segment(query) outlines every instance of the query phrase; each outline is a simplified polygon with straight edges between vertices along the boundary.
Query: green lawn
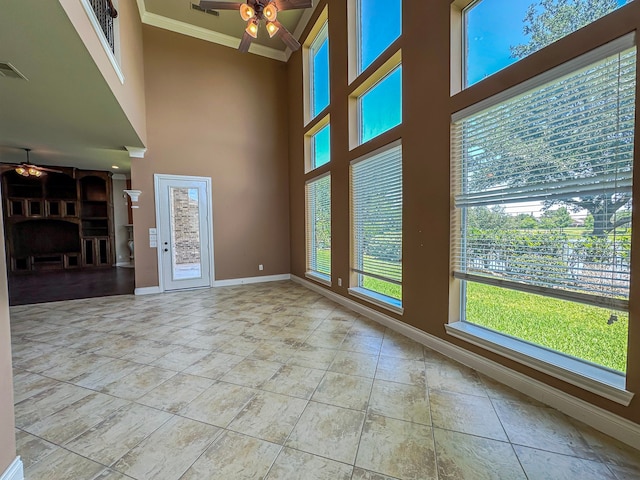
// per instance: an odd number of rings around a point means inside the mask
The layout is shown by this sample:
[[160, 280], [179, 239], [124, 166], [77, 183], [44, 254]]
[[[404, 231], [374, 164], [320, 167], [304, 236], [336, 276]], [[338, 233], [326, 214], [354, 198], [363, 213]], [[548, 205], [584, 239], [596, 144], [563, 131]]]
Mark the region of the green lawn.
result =
[[398, 285], [392, 283], [369, 277], [364, 277], [363, 282], [363, 287], [365, 288], [399, 300], [403, 299], [402, 298], [402, 287]]
[[619, 320], [611, 325], [606, 324], [611, 312], [605, 309], [471, 282], [467, 282], [467, 321], [488, 328], [610, 368], [625, 372], [627, 357], [628, 315], [618, 312]]
[[[475, 324], [616, 370], [625, 372], [627, 359], [628, 314], [618, 313], [618, 321], [610, 325], [606, 324], [612, 312], [606, 309], [471, 282], [467, 282], [467, 299], [466, 320]], [[363, 283], [363, 287], [397, 299], [402, 299], [402, 290], [400, 286], [365, 276]], [[318, 255], [329, 255], [328, 252], [318, 252]]]
[[[365, 288], [384, 295], [400, 300], [402, 297], [402, 286], [369, 277], [364, 277], [362, 286]], [[330, 250], [318, 250], [317, 253], [318, 264], [330, 265]], [[369, 257], [364, 255], [365, 269], [367, 268], [367, 262]], [[324, 273], [330, 276], [330, 272], [323, 271], [319, 273]]]

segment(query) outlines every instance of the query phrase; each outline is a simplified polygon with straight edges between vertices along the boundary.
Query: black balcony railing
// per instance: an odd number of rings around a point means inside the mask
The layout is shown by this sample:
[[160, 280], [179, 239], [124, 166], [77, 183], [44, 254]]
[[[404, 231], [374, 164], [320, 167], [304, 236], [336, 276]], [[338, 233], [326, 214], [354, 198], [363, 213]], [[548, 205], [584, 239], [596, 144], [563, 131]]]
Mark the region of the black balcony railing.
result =
[[89, 0], [97, 19], [100, 24], [106, 39], [110, 46], [111, 50], [115, 53], [114, 29], [113, 20], [117, 17], [118, 13], [115, 8], [111, 0]]

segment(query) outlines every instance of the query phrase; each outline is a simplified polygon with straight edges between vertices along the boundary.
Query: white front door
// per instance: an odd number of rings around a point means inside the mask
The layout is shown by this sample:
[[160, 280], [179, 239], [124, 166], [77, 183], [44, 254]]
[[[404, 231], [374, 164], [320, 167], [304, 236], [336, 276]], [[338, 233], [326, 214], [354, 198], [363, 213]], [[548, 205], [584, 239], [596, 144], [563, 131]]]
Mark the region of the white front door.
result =
[[163, 291], [211, 286], [213, 278], [213, 249], [211, 219], [211, 179], [203, 177], [188, 177], [168, 175], [155, 175], [158, 236], [159, 274]]

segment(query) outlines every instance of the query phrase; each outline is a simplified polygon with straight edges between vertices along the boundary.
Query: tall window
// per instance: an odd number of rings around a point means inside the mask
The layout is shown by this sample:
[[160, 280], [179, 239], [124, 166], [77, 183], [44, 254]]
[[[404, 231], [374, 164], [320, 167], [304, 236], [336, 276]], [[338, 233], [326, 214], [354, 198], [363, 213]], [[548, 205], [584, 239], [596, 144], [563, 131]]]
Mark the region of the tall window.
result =
[[306, 229], [307, 251], [307, 275], [324, 283], [330, 283], [331, 277], [331, 178], [328, 174], [309, 181], [306, 185]]
[[529, 55], [615, 10], [631, 0], [547, 0], [543, 1], [480, 0], [472, 2], [464, 11], [465, 75], [465, 85], [469, 86]]
[[401, 35], [402, 27], [402, 0], [358, 0], [358, 72], [362, 72]]
[[370, 300], [389, 306], [401, 307], [402, 294], [402, 147], [398, 144], [394, 144], [353, 162], [351, 166], [352, 260], [352, 286], [351, 293], [366, 296]]
[[[466, 321], [616, 370], [626, 370], [626, 356], [630, 267], [632, 182], [635, 103], [636, 54], [632, 36], [626, 36], [454, 115], [452, 134], [452, 175], [456, 209], [453, 260], [454, 275], [465, 282], [463, 308]], [[571, 339], [556, 334], [571, 331]]]
[[329, 104], [330, 99], [329, 94], [329, 50], [328, 27], [328, 22], [325, 22], [309, 48], [309, 64], [311, 85], [310, 86], [310, 94], [311, 118], [315, 117], [326, 108]]
[[360, 143], [364, 143], [398, 125], [402, 122], [402, 69], [401, 64], [358, 98], [359, 124]]
[[323, 126], [316, 132], [310, 135], [310, 169], [314, 169], [326, 164], [330, 161], [330, 126], [328, 123]]

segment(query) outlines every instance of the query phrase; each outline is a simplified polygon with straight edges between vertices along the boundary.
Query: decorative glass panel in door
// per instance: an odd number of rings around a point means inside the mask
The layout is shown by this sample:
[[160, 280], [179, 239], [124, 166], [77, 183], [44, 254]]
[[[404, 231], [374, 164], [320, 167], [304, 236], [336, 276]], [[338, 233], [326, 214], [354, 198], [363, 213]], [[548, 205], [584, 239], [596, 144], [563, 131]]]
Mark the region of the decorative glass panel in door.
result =
[[210, 226], [208, 213], [210, 201], [209, 192], [209, 184], [206, 179], [195, 177], [163, 176], [157, 175], [158, 206], [159, 204], [158, 245], [160, 252], [163, 289], [168, 290], [211, 286], [212, 278], [210, 260], [212, 230]]
[[171, 266], [173, 279], [186, 279], [201, 278], [202, 274], [201, 261], [201, 253], [199, 215], [199, 192], [198, 188], [176, 187], [170, 187], [170, 208], [172, 245]]

